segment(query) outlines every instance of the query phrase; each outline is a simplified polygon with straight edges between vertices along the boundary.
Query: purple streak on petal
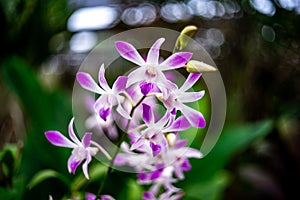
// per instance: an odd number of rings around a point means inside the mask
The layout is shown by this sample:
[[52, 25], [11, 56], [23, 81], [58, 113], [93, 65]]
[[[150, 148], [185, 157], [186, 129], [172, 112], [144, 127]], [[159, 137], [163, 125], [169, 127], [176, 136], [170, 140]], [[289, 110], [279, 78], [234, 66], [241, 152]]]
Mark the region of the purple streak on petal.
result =
[[155, 144], [152, 142], [150, 142], [150, 146], [152, 150], [152, 153], [154, 157], [158, 155], [159, 154], [161, 150], [161, 146], [159, 144]]
[[[136, 143], [136, 140], [135, 140], [131, 138], [132, 140], [130, 141], [130, 145], [133, 145], [134, 143]], [[130, 134], [129, 134], [130, 135]], [[130, 136], [129, 136], [130, 137]]]
[[148, 173], [138, 173], [137, 178], [138, 176], [138, 180], [142, 182], [146, 180], [147, 180], [148, 175], [146, 174]]
[[100, 85], [105, 91], [109, 91], [110, 89], [109, 85], [108, 84], [105, 77], [105, 71], [104, 64], [102, 64], [99, 70], [99, 74], [98, 76]]
[[189, 171], [191, 168], [192, 167], [187, 159], [184, 159], [183, 163], [181, 165], [181, 169], [184, 171]]
[[184, 130], [188, 129], [191, 125], [186, 118], [187, 117], [181, 116], [175, 120], [171, 125], [171, 126], [167, 128], [167, 131], [170, 132], [175, 132]]
[[155, 195], [151, 192], [144, 192], [143, 195], [143, 200], [153, 200], [155, 197]]
[[192, 53], [188, 52], [177, 52], [169, 57], [164, 61], [160, 64], [161, 69], [162, 71], [174, 69], [179, 68], [183, 66], [191, 59], [192, 55]]
[[161, 146], [165, 153], [167, 153], [169, 144], [168, 145], [167, 137], [166, 139], [165, 135], [161, 135], [160, 142], [158, 142], [162, 145]]
[[115, 43], [117, 51], [119, 52], [122, 57], [140, 66], [145, 64], [145, 62], [141, 56], [137, 51], [134, 46], [126, 42], [119, 41]]
[[143, 109], [142, 118], [146, 123], [146, 124], [150, 125], [149, 124], [154, 122], [154, 118], [152, 110], [150, 106], [144, 103], [143, 102], [142, 107]]
[[159, 52], [160, 48], [162, 44], [165, 40], [164, 38], [161, 38], [159, 39], [153, 44], [148, 53], [147, 58], [147, 62], [148, 64], [152, 64], [156, 65], [158, 64]]
[[179, 95], [178, 96], [178, 100], [179, 98], [180, 102], [185, 103], [194, 102], [200, 99], [204, 96], [205, 92], [204, 89], [203, 91], [197, 92], [184, 92], [183, 94]]
[[140, 84], [141, 93], [145, 96], [153, 89], [154, 85], [154, 84], [150, 82], [148, 84], [146, 81], [142, 81]]
[[202, 114], [199, 112], [183, 104], [182, 104], [180, 109], [182, 113], [186, 118], [192, 126], [199, 128], [204, 128], [206, 126], [206, 122]]
[[76, 158], [73, 154], [69, 157], [68, 162], [68, 168], [69, 172], [74, 174], [77, 168], [80, 164], [82, 161], [83, 160], [78, 160], [74, 159]]
[[78, 82], [83, 88], [92, 92], [100, 94], [104, 93], [104, 92], [93, 79], [90, 74], [83, 72], [78, 72], [76, 76], [76, 78]]
[[201, 74], [197, 73], [190, 73], [186, 80], [180, 88], [181, 91], [185, 91], [191, 88], [198, 80], [201, 76]]
[[132, 143], [130, 149], [131, 151], [136, 149], [142, 146], [143, 144], [144, 146], [145, 140], [141, 138], [140, 138], [138, 139], [134, 142]]
[[77, 146], [73, 143], [59, 132], [57, 131], [48, 131], [46, 132], [45, 133], [46, 137], [50, 143], [56, 146], [72, 148], [76, 147]]
[[120, 154], [117, 154], [114, 161], [114, 165], [125, 165], [127, 160], [126, 157], [127, 159], [127, 155], [125, 155], [118, 153]]
[[174, 71], [167, 71], [165, 72], [164, 73], [164, 74], [167, 80], [171, 81], [172, 82], [176, 82], [177, 77], [178, 78], [176, 75], [175, 73], [174, 75]]
[[109, 108], [102, 108], [99, 110], [99, 114], [101, 118], [105, 121], [107, 120], [107, 118], [109, 115], [111, 111], [111, 109]]
[[178, 149], [185, 146], [187, 144], [187, 140], [177, 140], [174, 147], [177, 149]]
[[87, 153], [85, 162], [84, 163], [82, 166], [82, 169], [84, 174], [87, 179], [89, 179], [88, 170], [88, 164], [90, 163], [91, 159], [91, 155], [88, 153]]
[[90, 144], [92, 133], [88, 132], [83, 136], [82, 142], [85, 148], [89, 147], [90, 145]]
[[68, 132], [70, 137], [73, 141], [74, 142], [78, 145], [82, 144], [81, 143], [78, 139], [74, 131], [73, 127], [74, 121], [74, 116], [70, 121], [68, 128]]
[[127, 76], [119, 76], [115, 82], [114, 83], [112, 89], [114, 92], [118, 92], [117, 93], [122, 91], [125, 90], [127, 84], [128, 78]]
[[163, 171], [165, 167], [165, 164], [163, 163], [158, 163], [159, 164], [156, 164], [155, 168], [157, 169], [155, 170]]
[[159, 178], [162, 173], [162, 171], [160, 170], [156, 170], [152, 172], [150, 178], [151, 182], [152, 181], [156, 179]]

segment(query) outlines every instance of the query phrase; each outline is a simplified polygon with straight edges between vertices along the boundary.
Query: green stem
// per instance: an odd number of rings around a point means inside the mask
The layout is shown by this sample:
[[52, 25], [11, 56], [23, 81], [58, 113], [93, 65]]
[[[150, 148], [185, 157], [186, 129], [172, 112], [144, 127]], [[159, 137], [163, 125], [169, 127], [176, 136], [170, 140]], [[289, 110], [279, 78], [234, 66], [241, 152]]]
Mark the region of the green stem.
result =
[[[114, 162], [117, 155], [119, 151], [121, 145], [125, 138], [125, 136], [129, 128], [130, 123], [130, 119], [129, 121], [128, 119], [127, 124], [125, 128], [125, 129], [126, 130], [121, 132], [121, 136], [118, 142], [117, 143], [117, 147], [116, 151], [113, 156], [111, 160], [107, 171], [102, 182], [101, 183], [100, 187], [97, 194], [97, 197], [99, 197], [103, 189], [109, 175], [112, 173], [113, 167]], [[143, 101], [146, 97], [147, 96], [143, 96], [136, 105], [132, 107], [132, 109], [130, 113], [130, 117], [132, 117], [135, 110]]]

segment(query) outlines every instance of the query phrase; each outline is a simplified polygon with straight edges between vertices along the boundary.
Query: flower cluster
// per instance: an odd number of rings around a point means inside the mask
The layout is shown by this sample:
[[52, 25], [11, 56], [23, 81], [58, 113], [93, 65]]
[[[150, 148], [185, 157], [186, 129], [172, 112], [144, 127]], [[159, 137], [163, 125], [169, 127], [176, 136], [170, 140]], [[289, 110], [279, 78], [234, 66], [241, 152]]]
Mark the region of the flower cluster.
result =
[[131, 166], [137, 173], [138, 183], [150, 185], [150, 189], [143, 194], [143, 200], [162, 200], [169, 199], [174, 200], [182, 197], [183, 192], [173, 184], [184, 178], [184, 172], [192, 169], [188, 158], [201, 158], [202, 155], [199, 150], [187, 147], [185, 140], [180, 139], [180, 132], [192, 127], [201, 128], [207, 126], [202, 113], [188, 105], [192, 102], [196, 102], [204, 96], [204, 91], [195, 92], [190, 90], [200, 77], [201, 73], [190, 73], [183, 84], [179, 86], [169, 76], [175, 70], [183, 67], [192, 59], [192, 52], [177, 52], [161, 62], [160, 55], [160, 47], [166, 39], [160, 38], [153, 44], [145, 59], [141, 56], [134, 46], [124, 41], [119, 41], [115, 43], [117, 50], [122, 57], [138, 66], [126, 76], [119, 76], [110, 88], [105, 77], [105, 66], [101, 65], [98, 76], [98, 83], [87, 72], [78, 72], [76, 78], [81, 87], [97, 95], [97, 99], [89, 101], [89, 109], [93, 115], [86, 122], [90, 127], [97, 126], [101, 129], [112, 130], [115, 139], [118, 133], [113, 120], [120, 120], [117, 124], [121, 126], [119, 130], [123, 130], [127, 137], [120, 142], [120, 150], [117, 155], [110, 156], [101, 145], [92, 140], [92, 133], [87, 132], [80, 142], [73, 131], [73, 118], [69, 126], [69, 135], [72, 141], [69, 140], [57, 131], [46, 131], [46, 137], [53, 145], [72, 148], [73, 150], [68, 162], [68, 170], [73, 173], [83, 160], [85, 160], [82, 167], [85, 177], [88, 178], [88, 165], [93, 157], [100, 151], [110, 160], [113, 165], [124, 165]]

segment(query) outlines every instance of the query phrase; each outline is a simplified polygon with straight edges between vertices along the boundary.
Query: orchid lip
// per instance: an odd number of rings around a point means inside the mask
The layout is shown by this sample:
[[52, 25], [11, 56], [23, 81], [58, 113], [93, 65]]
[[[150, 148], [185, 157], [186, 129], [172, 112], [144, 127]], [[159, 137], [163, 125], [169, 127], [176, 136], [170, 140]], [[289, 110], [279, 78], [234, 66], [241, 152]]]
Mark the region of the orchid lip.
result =
[[149, 92], [153, 89], [154, 85], [154, 84], [150, 82], [148, 83], [144, 81], [140, 83], [140, 88], [143, 95], [146, 96], [148, 93], [149, 95]]
[[107, 121], [107, 117], [108, 117], [111, 111], [110, 108], [105, 108], [107, 109], [104, 108], [102, 108], [99, 110], [99, 114], [101, 118], [105, 121]]

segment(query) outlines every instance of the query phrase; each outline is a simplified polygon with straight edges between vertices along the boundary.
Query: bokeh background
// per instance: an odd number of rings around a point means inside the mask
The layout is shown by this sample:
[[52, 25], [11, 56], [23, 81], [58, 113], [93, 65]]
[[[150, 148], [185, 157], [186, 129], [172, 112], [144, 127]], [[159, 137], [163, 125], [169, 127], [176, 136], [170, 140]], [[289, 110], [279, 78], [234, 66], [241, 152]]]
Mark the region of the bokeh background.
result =
[[[227, 115], [224, 129], [214, 149], [202, 160], [192, 160], [193, 169], [186, 174], [186, 179], [176, 184], [186, 192], [184, 199], [198, 200], [271, 199], [277, 200], [300, 199], [299, 183], [300, 175], [300, 84], [300, 0], [222, 0], [218, 1], [200, 0], [187, 0], [183, 1], [167, 0], [154, 1], [110, 0], [0, 0], [0, 6], [0, 68], [0, 199], [49, 199], [49, 194], [55, 199], [82, 196], [85, 191], [96, 192], [106, 168], [96, 162], [92, 163], [91, 173], [94, 178], [87, 182], [78, 170], [75, 176], [68, 174], [66, 167], [69, 150], [51, 146], [44, 136], [46, 130], [54, 129], [64, 132], [72, 115], [72, 91], [76, 73], [82, 61], [96, 44], [115, 34], [132, 28], [149, 26], [162, 27], [180, 31], [187, 25], [195, 25], [199, 28], [194, 39], [201, 43], [214, 60], [223, 78], [227, 95]], [[139, 199], [144, 187], [135, 182], [135, 176], [120, 172], [114, 172], [103, 190], [117, 199]]]

